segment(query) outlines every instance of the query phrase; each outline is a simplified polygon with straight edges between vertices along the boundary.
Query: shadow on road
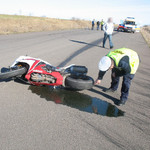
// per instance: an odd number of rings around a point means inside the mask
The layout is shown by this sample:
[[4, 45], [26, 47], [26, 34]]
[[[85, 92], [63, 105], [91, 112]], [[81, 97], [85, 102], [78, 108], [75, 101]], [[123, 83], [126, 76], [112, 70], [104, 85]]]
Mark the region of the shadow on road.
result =
[[86, 51], [95, 46], [96, 46], [101, 43], [103, 39], [99, 39], [93, 42], [88, 44], [89, 43], [79, 41], [71, 40], [69, 41], [75, 42], [79, 42], [77, 43], [82, 42], [80, 43], [85, 44], [87, 45], [82, 48], [76, 51], [70, 56], [65, 60], [58, 65], [59, 67], [63, 67], [74, 58], [80, 54]]
[[[95, 89], [90, 89], [88, 90], [97, 94], [99, 94], [105, 97], [106, 98], [107, 98], [113, 101], [115, 103], [113, 104], [118, 104], [119, 100], [116, 98], [104, 93], [99, 91]], [[106, 88], [101, 86], [95, 85], [95, 87], [97, 87], [103, 90], [107, 89]]]
[[28, 90], [31, 90], [33, 94], [34, 93], [38, 95], [42, 98], [46, 99], [48, 101], [53, 101], [57, 104], [61, 104], [74, 108], [78, 109], [78, 110], [90, 113], [94, 113], [99, 115], [111, 117], [115, 117], [124, 116], [124, 112], [113, 105], [107, 102], [102, 100], [95, 97], [91, 97], [91, 96], [74, 91], [64, 89], [60, 88], [56, 89], [52, 89], [51, 87], [47, 86], [43, 87], [35, 86], [29, 86]]
[[[90, 43], [84, 42], [85, 41], [71, 40], [69, 41], [79, 43], [81, 44], [83, 44], [87, 45], [73, 53], [72, 55], [67, 58], [57, 66], [60, 67], [64, 67], [67, 63], [80, 54], [86, 51], [95, 46], [96, 47], [103, 47], [98, 45], [100, 45], [100, 44], [103, 40], [103, 38], [99, 39]], [[118, 33], [119, 32], [115, 32], [115, 33], [112, 34], [114, 35]]]
[[[93, 43], [89, 43], [81, 41], [73, 40], [69, 40], [72, 42], [83, 44], [88, 45], [90, 45], [94, 47], [94, 46], [96, 47], [100, 47], [102, 46], [91, 44]], [[101, 42], [100, 40], [99, 42]]]
[[9, 79], [11, 78], [7, 79], [0, 79], [0, 82], [9, 82], [13, 80], [14, 79]]

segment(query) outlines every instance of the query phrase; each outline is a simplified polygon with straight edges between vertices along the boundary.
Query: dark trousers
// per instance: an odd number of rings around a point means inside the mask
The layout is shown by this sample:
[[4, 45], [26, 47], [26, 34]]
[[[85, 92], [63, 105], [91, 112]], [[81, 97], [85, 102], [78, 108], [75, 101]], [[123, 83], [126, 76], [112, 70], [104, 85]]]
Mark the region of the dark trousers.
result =
[[109, 39], [109, 43], [111, 49], [113, 46], [112, 39], [112, 35], [111, 34], [109, 35], [106, 33], [104, 33], [103, 43], [103, 47], [105, 47], [105, 44], [108, 37]]
[[101, 30], [103, 30], [103, 25], [101, 25]]
[[94, 24], [92, 24], [92, 30], [94, 30]]
[[[134, 74], [126, 74], [128, 75], [124, 75], [123, 78], [121, 90], [121, 95], [120, 100], [125, 100], [126, 101], [128, 99], [129, 91], [131, 83], [131, 81], [134, 77]], [[111, 83], [111, 87], [113, 90], [117, 90], [117, 89], [119, 85], [119, 83], [120, 77], [116, 76], [117, 77], [113, 77], [111, 74], [112, 82]], [[114, 72], [112, 69], [112, 74]]]

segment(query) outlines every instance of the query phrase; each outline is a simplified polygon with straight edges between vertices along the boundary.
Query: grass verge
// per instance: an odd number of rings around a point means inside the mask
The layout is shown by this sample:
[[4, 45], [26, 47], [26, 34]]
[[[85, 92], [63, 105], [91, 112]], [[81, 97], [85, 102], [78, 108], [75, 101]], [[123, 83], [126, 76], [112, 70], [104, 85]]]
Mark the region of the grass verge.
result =
[[19, 33], [32, 32], [49, 31], [59, 30], [72, 29], [90, 28], [91, 26], [91, 22], [89, 21], [73, 19], [75, 20], [54, 19], [52, 18], [40, 17], [24, 16], [12, 15], [0, 15], [0, 34], [10, 34]]
[[150, 26], [146, 26], [144, 27], [140, 30], [144, 38], [148, 44], [150, 48]]

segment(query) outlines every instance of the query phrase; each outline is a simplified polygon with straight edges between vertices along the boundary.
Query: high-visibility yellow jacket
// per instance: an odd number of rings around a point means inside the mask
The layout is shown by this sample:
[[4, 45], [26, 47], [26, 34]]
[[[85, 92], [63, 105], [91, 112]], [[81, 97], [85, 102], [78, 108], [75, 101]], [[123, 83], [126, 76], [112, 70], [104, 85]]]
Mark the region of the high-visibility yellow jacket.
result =
[[120, 61], [124, 56], [128, 56], [129, 58], [129, 63], [131, 70], [130, 74], [135, 74], [138, 68], [139, 64], [139, 58], [138, 54], [134, 51], [130, 49], [126, 48], [122, 48], [118, 49], [111, 51], [107, 54], [107, 56], [113, 59], [115, 63], [115, 66], [118, 67]]

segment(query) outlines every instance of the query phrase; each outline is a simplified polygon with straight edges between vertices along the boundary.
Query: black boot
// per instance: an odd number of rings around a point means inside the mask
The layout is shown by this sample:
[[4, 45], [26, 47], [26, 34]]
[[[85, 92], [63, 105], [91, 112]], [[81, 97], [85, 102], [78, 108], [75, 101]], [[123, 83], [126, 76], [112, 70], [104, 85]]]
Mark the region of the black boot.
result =
[[116, 91], [111, 88], [109, 88], [107, 89], [102, 90], [107, 93], [114, 93]]
[[125, 105], [126, 101], [127, 100], [121, 100], [117, 102], [116, 105], [121, 106], [121, 105]]

